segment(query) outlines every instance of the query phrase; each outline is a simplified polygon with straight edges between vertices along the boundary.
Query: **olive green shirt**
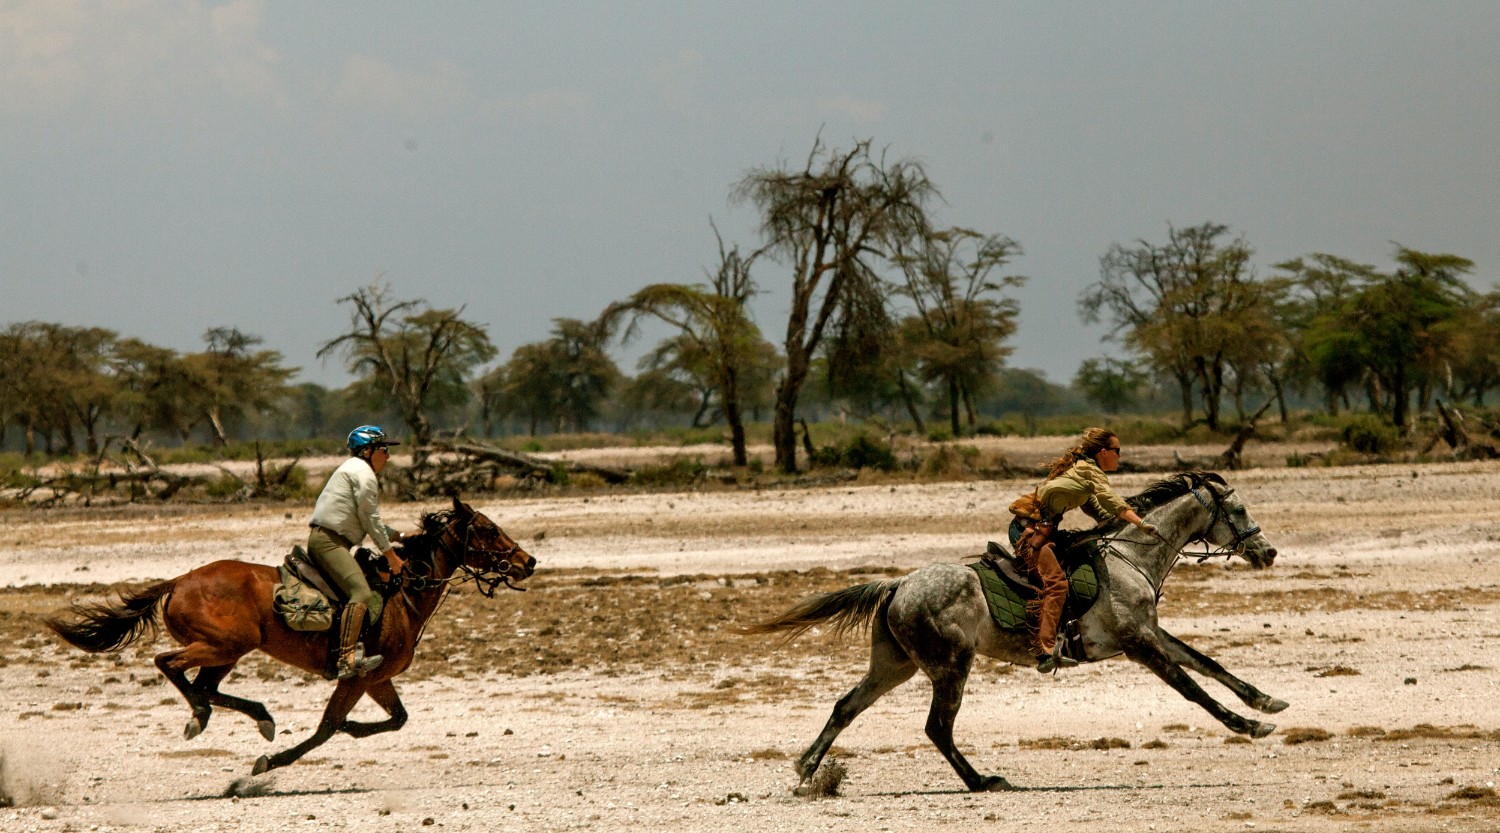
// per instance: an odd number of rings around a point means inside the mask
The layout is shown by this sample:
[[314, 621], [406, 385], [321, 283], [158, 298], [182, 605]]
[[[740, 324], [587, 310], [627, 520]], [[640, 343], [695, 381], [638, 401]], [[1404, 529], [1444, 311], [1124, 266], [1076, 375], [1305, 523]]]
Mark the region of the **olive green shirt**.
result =
[[1037, 491], [1047, 517], [1060, 517], [1069, 509], [1080, 508], [1097, 522], [1113, 520], [1130, 507], [1123, 498], [1113, 491], [1105, 474], [1092, 460], [1084, 459], [1077, 462], [1065, 472], [1042, 484]]

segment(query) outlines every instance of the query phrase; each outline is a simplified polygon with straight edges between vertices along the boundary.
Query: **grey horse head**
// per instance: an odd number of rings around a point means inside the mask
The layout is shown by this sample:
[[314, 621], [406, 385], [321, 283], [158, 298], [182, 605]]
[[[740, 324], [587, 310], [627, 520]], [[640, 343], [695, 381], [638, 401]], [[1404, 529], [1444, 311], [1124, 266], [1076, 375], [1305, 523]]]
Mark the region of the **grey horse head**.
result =
[[1270, 544], [1236, 492], [1217, 474], [1201, 478], [1194, 486], [1195, 493], [1204, 495], [1213, 515], [1210, 523], [1201, 536], [1203, 540], [1228, 552], [1243, 557], [1255, 570], [1271, 567], [1277, 555], [1277, 549]]

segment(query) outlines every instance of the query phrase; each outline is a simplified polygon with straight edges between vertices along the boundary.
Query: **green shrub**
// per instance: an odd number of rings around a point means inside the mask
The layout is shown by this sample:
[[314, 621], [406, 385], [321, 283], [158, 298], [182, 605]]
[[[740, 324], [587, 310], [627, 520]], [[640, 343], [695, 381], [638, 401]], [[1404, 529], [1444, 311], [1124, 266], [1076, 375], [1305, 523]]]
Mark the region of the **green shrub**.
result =
[[678, 458], [665, 465], [644, 467], [638, 470], [633, 474], [631, 482], [646, 486], [682, 486], [694, 484], [703, 478], [708, 468], [700, 459]]
[[218, 499], [228, 499], [237, 496], [244, 487], [244, 483], [239, 479], [226, 473], [221, 475], [209, 482], [205, 489], [207, 496]]
[[1401, 442], [1398, 430], [1378, 416], [1371, 414], [1361, 414], [1355, 416], [1346, 423], [1341, 433], [1340, 440], [1343, 445], [1355, 451], [1368, 454], [1387, 454], [1400, 447]]
[[935, 428], [928, 431], [927, 440], [938, 443], [947, 442], [953, 439], [953, 436], [949, 430], [945, 428]]
[[896, 458], [890, 446], [863, 434], [858, 434], [843, 448], [841, 455], [842, 465], [856, 469], [871, 468], [889, 472], [896, 468]]

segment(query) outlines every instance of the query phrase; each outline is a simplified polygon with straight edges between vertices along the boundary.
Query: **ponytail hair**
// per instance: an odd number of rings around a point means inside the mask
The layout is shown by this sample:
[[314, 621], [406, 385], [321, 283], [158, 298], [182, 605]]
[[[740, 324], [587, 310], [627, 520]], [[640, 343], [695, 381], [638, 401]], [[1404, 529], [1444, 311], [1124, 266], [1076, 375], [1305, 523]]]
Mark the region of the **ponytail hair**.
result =
[[1116, 438], [1116, 433], [1100, 427], [1090, 427], [1083, 432], [1080, 443], [1067, 451], [1061, 456], [1049, 462], [1045, 462], [1040, 465], [1048, 470], [1047, 481], [1056, 478], [1071, 468], [1077, 462], [1084, 459], [1093, 460], [1099, 452], [1108, 446], [1110, 441]]

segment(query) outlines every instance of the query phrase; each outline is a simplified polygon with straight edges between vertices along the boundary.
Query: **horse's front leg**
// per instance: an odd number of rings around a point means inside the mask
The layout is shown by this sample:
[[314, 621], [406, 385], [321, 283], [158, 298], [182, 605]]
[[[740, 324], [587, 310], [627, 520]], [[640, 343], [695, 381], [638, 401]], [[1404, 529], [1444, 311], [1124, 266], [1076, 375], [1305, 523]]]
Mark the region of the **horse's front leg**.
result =
[[367, 691], [368, 695], [390, 715], [387, 720], [376, 722], [365, 722], [346, 720], [340, 725], [339, 730], [359, 739], [383, 732], [400, 730], [408, 720], [408, 715], [393, 684], [389, 679], [371, 686]]
[[1288, 707], [1288, 703], [1265, 693], [1227, 671], [1222, 665], [1164, 630], [1159, 630], [1169, 657], [1184, 667], [1215, 680], [1231, 690], [1247, 705], [1267, 714], [1280, 712]]
[[1264, 737], [1274, 731], [1276, 725], [1245, 718], [1229, 710], [1217, 702], [1188, 675], [1168, 653], [1164, 634], [1154, 628], [1122, 639], [1122, 647], [1129, 658], [1145, 666], [1187, 699], [1198, 704], [1233, 732], [1249, 735], [1254, 738]]
[[314, 733], [304, 741], [293, 747], [271, 755], [262, 755], [255, 763], [252, 774], [257, 775], [295, 762], [309, 751], [325, 742], [337, 732], [356, 703], [366, 690], [365, 683], [358, 676], [339, 682]]

